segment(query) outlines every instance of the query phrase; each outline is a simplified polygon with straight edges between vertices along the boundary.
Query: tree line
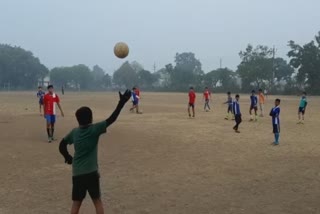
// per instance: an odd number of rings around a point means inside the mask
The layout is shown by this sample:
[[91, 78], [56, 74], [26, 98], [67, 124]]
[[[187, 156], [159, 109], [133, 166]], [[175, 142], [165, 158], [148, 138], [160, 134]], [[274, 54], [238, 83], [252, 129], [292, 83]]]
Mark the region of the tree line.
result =
[[33, 89], [43, 81], [46, 77], [50, 76], [50, 82], [58, 87], [64, 87], [71, 90], [108, 90], [124, 88], [130, 88], [134, 86], [139, 86], [142, 90], [159, 91], [186, 91], [191, 85], [200, 91], [206, 86], [217, 92], [235, 91], [246, 92], [259, 88], [268, 89], [272, 93], [295, 94], [300, 91], [305, 90], [312, 94], [320, 94], [320, 32], [309, 43], [302, 45], [297, 44], [293, 41], [287, 42], [290, 49], [287, 55], [290, 58], [288, 62], [283, 58], [275, 56], [275, 49], [270, 47], [261, 45], [253, 46], [249, 44], [245, 49], [239, 52], [239, 57], [241, 61], [236, 70], [225, 68], [220, 68], [212, 70], [207, 73], [203, 71], [201, 61], [191, 52], [177, 53], [174, 57], [174, 63], [169, 63], [157, 71], [151, 72], [147, 70], [138, 62], [124, 62], [111, 76], [96, 64], [92, 69], [83, 64], [66, 67], [56, 67], [50, 70], [44, 65], [32, 53], [21, 48], [4, 44], [0, 44], [0, 84], [1, 88], [10, 87], [17, 90], [28, 89]]

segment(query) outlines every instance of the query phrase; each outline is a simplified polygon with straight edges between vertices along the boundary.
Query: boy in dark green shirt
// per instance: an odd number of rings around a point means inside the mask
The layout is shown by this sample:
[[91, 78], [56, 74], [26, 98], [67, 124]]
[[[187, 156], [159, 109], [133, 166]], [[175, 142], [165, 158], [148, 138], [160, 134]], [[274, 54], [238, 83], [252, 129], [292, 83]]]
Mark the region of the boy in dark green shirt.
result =
[[[101, 200], [98, 167], [98, 160], [97, 156], [98, 148], [98, 143], [100, 135], [106, 133], [107, 127], [111, 125], [117, 118], [125, 104], [131, 98], [131, 92], [128, 90], [122, 95], [119, 91], [120, 100], [113, 114], [107, 119], [98, 123], [92, 124], [92, 112], [90, 108], [86, 107], [82, 107], [76, 111], [76, 117], [80, 126], [74, 129], [65, 137], [64, 137], [60, 143], [59, 150], [64, 157], [67, 164], [72, 164], [73, 178], [72, 177], [73, 183], [72, 197], [73, 203], [71, 213], [74, 214], [78, 214], [83, 200], [88, 192], [95, 206], [97, 214], [103, 214], [104, 210], [103, 205]], [[75, 152], [73, 157], [68, 153], [67, 146], [73, 144]]]

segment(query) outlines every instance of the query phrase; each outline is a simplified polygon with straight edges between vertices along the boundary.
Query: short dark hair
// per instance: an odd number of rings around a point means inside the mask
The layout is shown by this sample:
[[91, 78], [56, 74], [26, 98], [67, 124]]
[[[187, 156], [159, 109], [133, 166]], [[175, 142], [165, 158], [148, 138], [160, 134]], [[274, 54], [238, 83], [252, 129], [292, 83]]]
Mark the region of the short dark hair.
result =
[[229, 95], [232, 93], [229, 91], [226, 93]]
[[48, 84], [47, 89], [53, 88], [53, 85], [49, 85]]
[[76, 111], [75, 115], [80, 126], [81, 125], [88, 125], [92, 123], [92, 110], [88, 107], [85, 106], [80, 108]]
[[136, 90], [136, 87], [133, 87], [132, 90]]
[[42, 86], [38, 86], [38, 89], [42, 89]]
[[190, 90], [193, 90], [195, 88], [191, 87], [190, 86]]
[[255, 90], [252, 90], [251, 93], [255, 93]]
[[237, 98], [240, 98], [240, 95], [238, 94], [237, 93], [235, 97]]
[[281, 101], [278, 97], [275, 101], [280, 103]]
[[305, 92], [303, 92], [303, 95], [307, 95], [307, 93]]

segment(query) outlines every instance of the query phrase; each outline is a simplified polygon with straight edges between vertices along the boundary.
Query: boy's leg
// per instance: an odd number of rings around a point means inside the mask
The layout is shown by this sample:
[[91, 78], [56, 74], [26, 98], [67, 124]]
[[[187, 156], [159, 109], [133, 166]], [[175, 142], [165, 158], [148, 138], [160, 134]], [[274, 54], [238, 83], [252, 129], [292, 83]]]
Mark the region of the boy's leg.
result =
[[48, 138], [48, 142], [51, 143], [51, 116], [49, 115], [45, 115], [46, 123], [46, 127]]
[[73, 201], [72, 207], [71, 210], [71, 214], [78, 214], [82, 203], [82, 201]]
[[51, 139], [54, 140], [54, 131], [56, 119], [55, 117], [57, 117], [55, 115], [51, 115]]
[[88, 191], [91, 198], [94, 204], [96, 211], [97, 214], [104, 214], [104, 210], [102, 200], [101, 202], [100, 184], [100, 176], [98, 172], [94, 172], [89, 175], [87, 180], [88, 184]]
[[104, 214], [104, 209], [103, 204], [100, 198], [98, 199], [92, 199], [94, 205], [96, 210], [96, 214]]
[[195, 117], [195, 109], [194, 104], [192, 107], [193, 117]]
[[190, 107], [191, 107], [189, 103], [188, 106], [188, 114], [190, 118], [191, 116]]

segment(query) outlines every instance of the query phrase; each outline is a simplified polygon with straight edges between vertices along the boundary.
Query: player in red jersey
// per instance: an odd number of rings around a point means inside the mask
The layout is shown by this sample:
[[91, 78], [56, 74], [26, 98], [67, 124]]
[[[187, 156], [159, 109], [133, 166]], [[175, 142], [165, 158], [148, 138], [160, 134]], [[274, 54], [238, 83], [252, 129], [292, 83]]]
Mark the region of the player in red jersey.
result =
[[190, 107], [191, 109], [192, 107], [192, 113], [193, 113], [192, 117], [195, 117], [195, 105], [196, 95], [194, 91], [194, 88], [192, 87], [191, 86], [189, 92], [189, 96], [188, 111], [189, 117], [191, 117]]
[[48, 142], [51, 143], [54, 139], [53, 135], [54, 133], [54, 127], [56, 119], [56, 110], [55, 105], [57, 104], [62, 116], [64, 117], [64, 114], [60, 104], [60, 100], [57, 94], [54, 93], [54, 90], [53, 85], [50, 85], [46, 88], [48, 89], [48, 93], [44, 96], [43, 100], [44, 106], [44, 116], [46, 120], [46, 125], [48, 137]]
[[208, 88], [209, 87], [205, 87], [205, 90], [203, 94], [203, 98], [205, 102], [204, 108], [204, 112], [205, 111], [207, 112], [211, 110], [209, 103], [210, 103], [211, 97], [211, 93]]

